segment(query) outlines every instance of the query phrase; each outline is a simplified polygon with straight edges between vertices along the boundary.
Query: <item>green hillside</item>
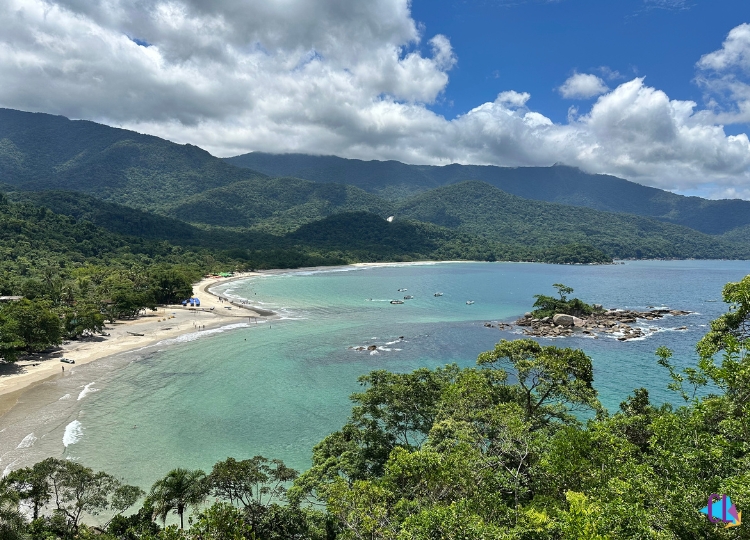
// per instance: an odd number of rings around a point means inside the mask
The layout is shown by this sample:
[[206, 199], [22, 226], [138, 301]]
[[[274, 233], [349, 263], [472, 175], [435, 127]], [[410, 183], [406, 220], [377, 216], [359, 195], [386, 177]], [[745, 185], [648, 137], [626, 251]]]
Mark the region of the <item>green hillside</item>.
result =
[[396, 217], [428, 222], [507, 243], [546, 248], [574, 243], [590, 245], [618, 258], [745, 258], [750, 256], [750, 246], [746, 239], [743, 243], [725, 240], [697, 232], [688, 228], [634, 215], [606, 213], [590, 209], [529, 200], [514, 196], [481, 182], [471, 181], [432, 190], [401, 203], [396, 210]]
[[167, 210], [167, 214], [185, 221], [231, 227], [255, 227], [278, 234], [291, 231], [302, 225], [338, 212], [357, 211], [367, 211], [386, 217], [392, 205], [380, 198], [355, 187], [336, 184], [323, 184], [292, 178], [257, 178], [206, 191], [193, 196]]
[[36, 192], [8, 192], [8, 199], [17, 202], [25, 202], [45, 207], [56, 213], [70, 216], [80, 220], [85, 220], [114, 233], [150, 239], [166, 240], [178, 243], [198, 241], [201, 231], [197, 228], [182, 221], [114, 203], [104, 201], [83, 193], [56, 190]]
[[314, 156], [299, 154], [269, 154], [256, 152], [226, 159], [232, 164], [253, 169], [272, 176], [293, 176], [314, 181], [349, 184], [391, 198], [402, 198], [425, 190], [469, 180], [484, 181], [508, 193], [529, 199], [579, 206], [610, 212], [622, 212], [646, 216], [686, 226], [708, 234], [719, 234], [750, 223], [750, 202], [741, 200], [709, 200], [696, 197], [687, 197], [645, 186], [609, 175], [592, 175], [575, 168], [557, 165], [550, 167], [508, 167], [461, 165], [433, 166], [409, 165], [394, 161], [366, 161], [328, 156]]
[[[750, 218], [747, 201], [713, 201], [681, 197], [612, 177], [587, 175], [569, 167], [513, 169], [451, 165], [444, 167], [411, 166], [396, 162], [367, 162], [330, 157], [252, 154], [223, 161], [198, 148], [86, 121], [71, 121], [62, 117], [0, 109], [0, 185], [9, 186], [13, 200], [27, 201], [94, 224], [118, 235], [210, 251], [239, 250], [255, 265], [296, 265], [294, 257], [266, 257], [270, 250], [292, 250], [324, 257], [333, 244], [318, 240], [305, 244], [297, 230], [308, 225], [317, 227], [335, 237], [332, 218], [341, 213], [364, 213], [435, 226], [417, 231], [390, 227], [408, 236], [429, 230], [430, 243], [402, 239], [400, 249], [384, 240], [367, 247], [360, 245], [359, 231], [345, 237], [349, 244], [336, 243], [336, 260], [442, 258], [519, 259], [577, 262], [614, 257], [655, 258], [661, 257], [742, 258], [750, 255], [749, 243], [741, 232]], [[712, 236], [637, 214], [646, 214], [683, 223], [691, 215], [702, 228], [727, 234]], [[273, 178], [232, 164], [254, 165], [279, 177]], [[534, 200], [538, 193], [567, 205]], [[465, 177], [486, 177], [491, 184], [476, 181], [462, 182]], [[475, 249], [489, 239], [496, 243]], [[293, 173], [309, 180], [283, 176]], [[595, 210], [603, 206], [618, 213]], [[511, 195], [516, 190], [528, 198]]]
[[180, 145], [155, 137], [86, 121], [72, 121], [60, 116], [0, 109], [0, 183], [10, 185], [17, 189], [32, 191], [49, 190], [66, 190], [81, 191], [106, 200], [146, 209], [154, 209], [202, 191], [260, 175], [251, 171], [237, 168], [193, 145]]

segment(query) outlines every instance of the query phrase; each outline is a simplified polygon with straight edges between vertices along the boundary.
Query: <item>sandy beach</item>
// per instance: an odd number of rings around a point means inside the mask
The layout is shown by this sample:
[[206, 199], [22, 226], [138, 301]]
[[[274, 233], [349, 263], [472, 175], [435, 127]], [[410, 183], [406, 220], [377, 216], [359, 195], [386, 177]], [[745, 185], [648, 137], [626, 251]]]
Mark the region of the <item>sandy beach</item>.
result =
[[274, 313], [227, 301], [209, 291], [212, 286], [252, 276], [258, 273], [241, 273], [229, 278], [206, 278], [194, 285], [193, 296], [200, 299], [202, 305], [198, 308], [184, 307], [180, 305], [159, 306], [157, 311], [149, 311], [136, 319], [106, 324], [105, 337], [100, 335], [78, 340], [65, 341], [54, 353], [33, 355], [11, 364], [0, 364], [0, 416], [13, 407], [21, 393], [37, 384], [54, 377], [60, 377], [65, 367], [73, 367], [60, 362], [61, 357], [73, 359], [77, 367], [108, 356], [144, 347], [197, 330], [207, 330], [233, 323], [261, 318], [272, 318]]
[[[201, 329], [209, 330], [242, 321], [273, 318], [275, 313], [268, 311], [220, 298], [210, 291], [212, 287], [248, 277], [261, 275], [261, 272], [245, 272], [226, 278], [206, 278], [193, 285], [193, 296], [201, 300], [201, 308], [191, 308], [178, 305], [159, 306], [157, 311], [149, 311], [136, 319], [108, 323], [105, 330], [106, 336], [99, 335], [84, 339], [67, 341], [51, 354], [37, 354], [26, 357], [12, 364], [0, 364], [0, 417], [16, 404], [20, 395], [37, 384], [63, 375], [63, 368], [70, 370], [73, 366], [59, 362], [62, 357], [73, 359], [76, 366], [84, 365], [109, 356], [142, 348]], [[349, 266], [363, 268], [384, 266], [438, 264], [434, 261], [414, 261], [405, 263], [358, 263]], [[266, 270], [263, 275], [283, 273], [293, 271], [334, 270], [340, 267], [313, 267], [309, 268]], [[446, 262], [463, 262], [459, 261], [441, 261]]]

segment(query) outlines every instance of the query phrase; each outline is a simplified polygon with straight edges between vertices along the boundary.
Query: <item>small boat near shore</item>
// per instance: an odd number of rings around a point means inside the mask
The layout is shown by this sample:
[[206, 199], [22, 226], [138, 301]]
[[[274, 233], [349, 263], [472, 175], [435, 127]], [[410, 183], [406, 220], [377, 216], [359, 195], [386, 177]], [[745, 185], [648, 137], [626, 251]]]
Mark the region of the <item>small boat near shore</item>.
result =
[[439, 297], [443, 296], [443, 293], [441, 292], [435, 292], [434, 295], [435, 297]]
[[128, 331], [127, 333], [133, 336], [143, 337], [146, 334], [133, 332]]
[[404, 288], [400, 288], [399, 287], [398, 292], [404, 292], [408, 290], [409, 289]]
[[390, 303], [393, 304], [404, 304], [404, 301], [402, 300], [391, 300]]
[[414, 298], [414, 296], [412, 295], [406, 295], [405, 297], [404, 295], [404, 300], [409, 300]]
[[474, 304], [474, 301], [472, 300], [467, 300], [466, 303], [466, 305], [470, 305]]

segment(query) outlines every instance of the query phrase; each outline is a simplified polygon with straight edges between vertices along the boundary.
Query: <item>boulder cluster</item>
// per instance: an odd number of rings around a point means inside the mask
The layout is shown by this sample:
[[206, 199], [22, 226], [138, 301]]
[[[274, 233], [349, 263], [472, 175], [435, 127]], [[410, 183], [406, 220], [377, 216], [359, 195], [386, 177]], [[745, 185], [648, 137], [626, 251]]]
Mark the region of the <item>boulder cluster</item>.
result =
[[[625, 341], [641, 337], [649, 333], [640, 328], [631, 326], [639, 320], [653, 320], [660, 319], [667, 315], [678, 316], [689, 315], [689, 311], [662, 309], [655, 309], [648, 311], [622, 310], [612, 309], [608, 310], [600, 310], [590, 315], [581, 318], [566, 314], [556, 314], [552, 317], [534, 318], [532, 313], [527, 313], [515, 322], [516, 326], [524, 327], [523, 333], [530, 336], [545, 337], [561, 337], [573, 335], [577, 331], [585, 335], [612, 334], [616, 335], [618, 340]], [[684, 331], [687, 327], [680, 327]]]

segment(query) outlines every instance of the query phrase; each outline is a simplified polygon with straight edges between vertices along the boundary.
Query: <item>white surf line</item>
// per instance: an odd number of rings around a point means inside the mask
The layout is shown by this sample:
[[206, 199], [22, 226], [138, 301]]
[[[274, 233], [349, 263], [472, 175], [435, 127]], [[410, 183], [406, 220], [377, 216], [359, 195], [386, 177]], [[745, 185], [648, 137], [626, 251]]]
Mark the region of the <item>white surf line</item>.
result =
[[85, 385], [83, 389], [80, 393], [77, 399], [78, 400], [79, 400], [83, 399], [86, 395], [90, 393], [96, 392], [99, 390], [90, 387], [96, 382], [92, 382], [86, 385]]
[[80, 441], [83, 435], [83, 427], [80, 421], [74, 420], [66, 426], [65, 431], [63, 435], [62, 441], [65, 448]]
[[18, 444], [17, 449], [20, 449], [32, 447], [34, 443], [38, 438], [33, 434], [35, 433], [30, 433]]

